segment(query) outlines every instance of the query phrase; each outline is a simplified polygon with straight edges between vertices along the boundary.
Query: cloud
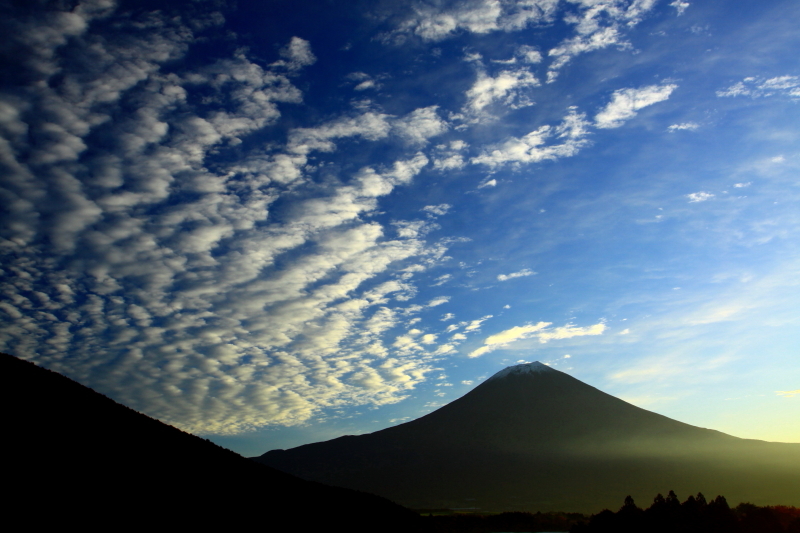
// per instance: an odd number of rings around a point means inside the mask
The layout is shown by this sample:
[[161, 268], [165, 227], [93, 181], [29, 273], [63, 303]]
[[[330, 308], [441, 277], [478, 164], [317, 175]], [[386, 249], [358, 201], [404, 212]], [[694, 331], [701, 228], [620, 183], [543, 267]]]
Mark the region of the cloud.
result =
[[[484, 34], [496, 31], [508, 32], [521, 30], [534, 25], [540, 26], [551, 24], [556, 20], [559, 6], [563, 6], [563, 20], [572, 27], [571, 35], [565, 38], [546, 53], [551, 60], [548, 70], [548, 83], [553, 82], [561, 69], [575, 57], [581, 54], [613, 46], [620, 48], [631, 48], [623, 33], [638, 24], [656, 5], [656, 0], [568, 0], [564, 2], [557, 0], [470, 0], [463, 2], [416, 2], [411, 8], [413, 13], [402, 21], [395, 30], [383, 36], [384, 40], [399, 43], [412, 36], [427, 41], [439, 41], [456, 35], [461, 32]], [[531, 47], [525, 46], [519, 49], [512, 60], [498, 61], [498, 63], [515, 64], [517, 59], [530, 63], [540, 63], [543, 55]], [[682, 12], [681, 4], [674, 6]]]
[[425, 145], [431, 137], [437, 136], [448, 130], [448, 124], [438, 116], [437, 112], [438, 106], [428, 106], [430, 107], [420, 108], [415, 110], [404, 117], [396, 120], [393, 124], [394, 131], [413, 145]]
[[434, 280], [435, 282], [430, 286], [440, 286], [447, 282], [451, 280], [453, 276], [450, 274], [445, 274], [443, 275], [438, 277]]
[[790, 391], [776, 391], [776, 395], [777, 394], [784, 397], [790, 398], [795, 396], [800, 395], [800, 389], [796, 390]]
[[671, 125], [667, 128], [668, 132], [672, 133], [676, 131], [682, 131], [684, 130], [693, 131], [697, 130], [700, 126], [699, 124], [691, 122], [684, 123], [680, 123]]
[[553, 59], [548, 72], [548, 83], [555, 81], [558, 71], [578, 55], [616, 45], [621, 48], [631, 47], [623, 37], [624, 28], [631, 28], [640, 22], [643, 18], [656, 5], [656, 0], [611, 0], [600, 2], [589, 0], [570, 0], [570, 3], [577, 6], [577, 13], [568, 14], [563, 20], [574, 26], [575, 35], [564, 40], [547, 53]]
[[406, 19], [392, 34], [396, 37], [406, 35], [414, 35], [426, 41], [439, 41], [462, 31], [481, 34], [497, 31], [513, 31], [525, 28], [529, 25], [551, 20], [559, 0], [521, 0], [512, 2], [497, 0], [469, 0], [465, 2], [451, 2], [444, 6], [435, 6], [418, 2], [413, 8], [414, 14]]
[[675, 8], [678, 16], [682, 15], [685, 11], [690, 5], [690, 3], [682, 0], [675, 0], [668, 5]]
[[297, 70], [311, 65], [316, 62], [316, 58], [311, 49], [309, 41], [303, 39], [295, 36], [290, 41], [285, 47], [280, 50], [280, 55], [285, 59], [274, 63], [273, 66], [282, 66], [292, 70]]
[[692, 193], [686, 195], [690, 203], [695, 203], [707, 201], [715, 196], [714, 194], [702, 191], [698, 192]]
[[[526, 164], [572, 156], [576, 154], [586, 143], [587, 128], [589, 125], [584, 114], [579, 114], [575, 108], [570, 108], [562, 123], [555, 127], [547, 125], [541, 127], [520, 138], [510, 138], [494, 148], [490, 148], [470, 161], [474, 164], [480, 164], [494, 168], [509, 164]], [[555, 139], [561, 142], [547, 144], [551, 139]]]
[[387, 78], [384, 76], [373, 77], [363, 72], [354, 72], [347, 75], [345, 78], [356, 83], [356, 85], [352, 88], [356, 91], [375, 90], [381, 89], [382, 85], [379, 80]]
[[441, 321], [447, 321], [451, 320], [455, 318], [455, 315], [452, 313], [446, 313], [446, 314], [442, 316]]
[[719, 97], [734, 97], [743, 96], [753, 98], [757, 98], [777, 96], [787, 96], [791, 98], [800, 98], [800, 76], [785, 75], [766, 79], [761, 77], [747, 77], [724, 90], [720, 90], [715, 93]]
[[427, 307], [435, 307], [446, 303], [450, 301], [450, 297], [448, 296], [442, 296], [432, 299], [427, 305]]
[[500, 281], [505, 281], [516, 278], [529, 276], [537, 274], [529, 269], [523, 269], [523, 270], [516, 272], [508, 274], [501, 274], [496, 277]]
[[618, 128], [626, 121], [636, 116], [636, 112], [643, 108], [668, 99], [672, 92], [678, 87], [674, 84], [666, 84], [664, 85], [654, 85], [643, 87], [637, 89], [629, 88], [617, 90], [613, 93], [611, 102], [595, 116], [595, 123], [598, 128]]
[[552, 329], [547, 329], [553, 324], [549, 322], [538, 322], [540, 323], [513, 327], [484, 339], [484, 345], [471, 352], [468, 357], [475, 358], [498, 349], [505, 348], [515, 341], [534, 337], [538, 338], [541, 343], [545, 343], [551, 340], [565, 339], [582, 336], [602, 334], [606, 328], [604, 322], [585, 327], [578, 327], [569, 325]]
[[[89, 23], [110, 13], [110, 3], [87, 1], [68, 12], [37, 12], [22, 28], [18, 68], [25, 99], [0, 94], [0, 154], [4, 167], [0, 229], [1, 349], [63, 373], [134, 408], [195, 433], [234, 434], [271, 424], [300, 424], [322, 409], [353, 405], [382, 405], [402, 400], [432, 369], [433, 355], [421, 347], [434, 339], [423, 334], [397, 346], [400, 324], [426, 307], [404, 303], [415, 295], [413, 276], [442, 261], [447, 245], [423, 240], [430, 219], [401, 221], [397, 232], [368, 217], [378, 211], [380, 199], [408, 184], [430, 163], [426, 156], [408, 149], [447, 129], [432, 106], [398, 117], [374, 111], [352, 112], [303, 128], [288, 128], [284, 143], [266, 146], [256, 137], [281, 118], [283, 107], [301, 102], [304, 94], [291, 81], [315, 61], [311, 43], [295, 36], [271, 63], [253, 61], [242, 51], [228, 55], [223, 45], [204, 66], [181, 61], [209, 24], [155, 13], [117, 17], [114, 25]], [[339, 144], [354, 141], [393, 145], [398, 156], [379, 168], [360, 166], [321, 185], [310, 158], [336, 152]]]
[[486, 179], [479, 184], [477, 188], [480, 189], [489, 187], [493, 187], [497, 186], [497, 180], [493, 178], [491, 179]]
[[471, 88], [466, 92], [467, 102], [465, 106], [465, 112], [474, 115], [482, 113], [485, 109], [496, 102], [500, 102], [514, 109], [525, 106], [532, 105], [531, 101], [524, 96], [522, 89], [539, 86], [541, 84], [532, 73], [525, 69], [505, 70], [492, 77], [482, 70], [478, 70], [478, 76]]
[[442, 216], [446, 214], [453, 207], [449, 204], [443, 203], [445, 204], [430, 205], [423, 207], [421, 211], [428, 213], [430, 215], [438, 216]]
[[482, 318], [470, 321], [465, 327], [464, 330], [466, 332], [471, 332], [479, 330], [483, 322], [493, 317], [493, 315], [487, 315]]

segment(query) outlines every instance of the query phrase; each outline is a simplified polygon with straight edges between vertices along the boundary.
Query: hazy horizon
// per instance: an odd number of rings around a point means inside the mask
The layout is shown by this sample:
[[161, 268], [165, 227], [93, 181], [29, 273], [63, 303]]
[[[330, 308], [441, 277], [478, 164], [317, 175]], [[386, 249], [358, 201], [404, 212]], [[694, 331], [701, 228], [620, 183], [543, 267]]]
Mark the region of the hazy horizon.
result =
[[132, 408], [247, 455], [380, 429], [416, 418], [460, 397], [503, 367], [537, 360], [618, 398], [679, 421], [749, 439], [800, 443], [800, 385], [800, 249], [800, 59], [800, 4], [787, 0], [713, 3], [677, 0], [495, 0], [151, 2], [89, 0], [68, 4], [4, 4], [0, 42], [0, 198], [0, 350], [56, 370]]

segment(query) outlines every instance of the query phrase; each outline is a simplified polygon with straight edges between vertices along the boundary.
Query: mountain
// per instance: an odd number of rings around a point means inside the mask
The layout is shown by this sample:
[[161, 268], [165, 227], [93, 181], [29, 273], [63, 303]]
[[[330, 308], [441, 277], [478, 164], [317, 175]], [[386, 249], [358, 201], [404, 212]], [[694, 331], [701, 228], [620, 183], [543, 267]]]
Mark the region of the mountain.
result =
[[16, 517], [15, 523], [36, 529], [76, 525], [89, 530], [188, 528], [231, 530], [255, 527], [259, 530], [329, 531], [417, 531], [420, 516], [383, 498], [348, 489], [331, 487], [298, 478], [256, 463], [201, 438], [186, 433], [123, 406], [63, 376], [6, 354], [0, 354], [0, 402], [3, 425], [3, 500], [6, 518]]
[[273, 450], [254, 460], [310, 480], [372, 492], [413, 508], [480, 508], [486, 510], [570, 511], [591, 512], [616, 506], [629, 494], [644, 501], [673, 489], [682, 496], [702, 492], [712, 497], [722, 493], [731, 501], [748, 501], [759, 504], [800, 505], [800, 445], [747, 440], [685, 424], [634, 406], [602, 392], [566, 374], [537, 362], [504, 369], [459, 399], [419, 419], [370, 434], [344, 437], [285, 450]]

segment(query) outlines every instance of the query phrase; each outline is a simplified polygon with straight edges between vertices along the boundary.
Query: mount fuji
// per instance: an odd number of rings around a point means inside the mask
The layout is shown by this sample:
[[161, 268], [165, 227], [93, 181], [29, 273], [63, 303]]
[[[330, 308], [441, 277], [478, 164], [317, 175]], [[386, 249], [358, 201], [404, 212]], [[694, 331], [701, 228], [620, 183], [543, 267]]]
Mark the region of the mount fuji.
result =
[[722, 494], [731, 502], [746, 501], [762, 505], [775, 504], [800, 505], [800, 445], [741, 439], [708, 429], [692, 426], [631, 405], [548, 366], [538, 362], [509, 367], [492, 376], [463, 397], [419, 419], [366, 435], [348, 436], [289, 449], [270, 451], [254, 460], [303, 478], [374, 493], [413, 508], [479, 508], [486, 511], [549, 510], [593, 512], [618, 505], [627, 494], [643, 503], [656, 494], [674, 490], [681, 496], [701, 492], [711, 497]]

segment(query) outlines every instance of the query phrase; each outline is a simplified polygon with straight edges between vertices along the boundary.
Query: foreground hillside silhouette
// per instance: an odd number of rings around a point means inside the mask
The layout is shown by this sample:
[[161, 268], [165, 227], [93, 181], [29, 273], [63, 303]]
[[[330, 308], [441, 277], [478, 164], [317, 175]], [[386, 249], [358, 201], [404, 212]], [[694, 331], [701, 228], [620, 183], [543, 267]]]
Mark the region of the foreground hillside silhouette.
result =
[[349, 436], [286, 450], [273, 450], [254, 460], [307, 479], [372, 492], [412, 508], [477, 508], [488, 511], [572, 511], [592, 513], [615, 506], [628, 494], [642, 501], [670, 488], [680, 493], [724, 494], [732, 501], [749, 501], [759, 505], [800, 505], [800, 444], [786, 444], [740, 439], [715, 431], [691, 426], [633, 406], [538, 362], [506, 368], [463, 397], [419, 419], [367, 435]]
[[309, 482], [256, 463], [212, 443], [162, 423], [123, 406], [63, 376], [5, 354], [0, 354], [0, 389], [5, 453], [2, 480], [5, 516], [27, 524], [24, 529], [47, 529], [71, 525], [90, 530], [167, 529], [234, 530], [247, 527], [262, 530], [309, 531], [376, 531], [418, 531], [420, 516], [383, 498], [351, 490]]

